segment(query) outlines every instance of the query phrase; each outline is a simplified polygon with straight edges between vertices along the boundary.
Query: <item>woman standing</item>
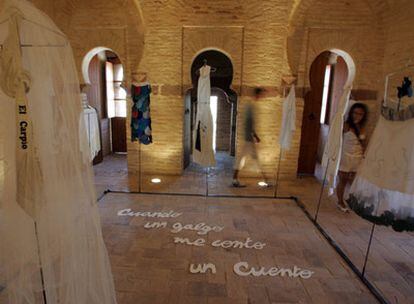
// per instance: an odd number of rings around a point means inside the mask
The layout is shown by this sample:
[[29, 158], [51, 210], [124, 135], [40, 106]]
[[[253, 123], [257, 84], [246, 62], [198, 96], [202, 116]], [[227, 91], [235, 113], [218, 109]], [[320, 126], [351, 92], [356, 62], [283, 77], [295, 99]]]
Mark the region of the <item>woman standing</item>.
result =
[[337, 205], [340, 210], [347, 213], [349, 210], [346, 203], [344, 201], [344, 194], [346, 186], [352, 183], [355, 177], [358, 168], [363, 158], [366, 145], [365, 139], [366, 139], [364, 132], [364, 126], [366, 122], [368, 113], [366, 105], [361, 103], [356, 103], [351, 106], [346, 122], [345, 122], [343, 132], [343, 141], [341, 159], [338, 176], [339, 176], [339, 182], [337, 188], [337, 194], [338, 200]]

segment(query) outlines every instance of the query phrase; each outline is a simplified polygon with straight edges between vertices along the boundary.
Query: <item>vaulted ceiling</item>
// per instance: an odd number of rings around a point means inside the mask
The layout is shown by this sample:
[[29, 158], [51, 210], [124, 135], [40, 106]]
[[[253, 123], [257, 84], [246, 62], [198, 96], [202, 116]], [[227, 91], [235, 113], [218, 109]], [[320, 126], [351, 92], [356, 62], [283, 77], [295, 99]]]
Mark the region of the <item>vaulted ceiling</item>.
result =
[[140, 25], [140, 31], [144, 31], [144, 21], [142, 17], [142, 13], [140, 4], [140, 0], [112, 0], [110, 1], [94, 0], [34, 0], [34, 1], [41, 9], [43, 9], [48, 12], [55, 21], [59, 23], [59, 27], [60, 26], [64, 28], [69, 25], [71, 17], [75, 14], [77, 10], [84, 8], [96, 8], [97, 11], [104, 6], [108, 7], [109, 4], [116, 9], [120, 9], [124, 8], [128, 11], [135, 8], [136, 12], [137, 20]]
[[[366, 3], [371, 9], [374, 15], [375, 14], [379, 20], [379, 22], [383, 22], [386, 15], [390, 8], [396, 4], [398, 0], [360, 0]], [[312, 5], [316, 0], [293, 0], [293, 5], [290, 16], [290, 25], [294, 25], [299, 22], [304, 18], [301, 18]], [[343, 0], [341, 1], [347, 2], [347, 0]]]

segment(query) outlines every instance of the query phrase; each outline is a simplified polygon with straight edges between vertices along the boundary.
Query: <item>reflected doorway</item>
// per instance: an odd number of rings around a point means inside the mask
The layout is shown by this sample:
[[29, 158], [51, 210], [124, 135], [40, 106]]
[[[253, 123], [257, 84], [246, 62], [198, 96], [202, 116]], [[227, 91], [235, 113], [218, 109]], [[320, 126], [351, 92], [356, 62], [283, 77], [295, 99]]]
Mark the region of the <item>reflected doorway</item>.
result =
[[[93, 161], [94, 165], [102, 162], [104, 158], [114, 153], [126, 154], [127, 150], [126, 135], [126, 118], [127, 114], [126, 91], [121, 87], [124, 77], [123, 66], [119, 57], [116, 53], [108, 49], [102, 48], [97, 48], [90, 51], [85, 57], [83, 63], [83, 70], [85, 82], [89, 84], [89, 88], [86, 90], [87, 104], [96, 110], [98, 116], [99, 126], [99, 133], [101, 145], [101, 149]], [[85, 72], [88, 74], [85, 78]]]
[[302, 124], [302, 131], [298, 167], [298, 176], [311, 175], [322, 176], [320, 165], [322, 161], [323, 152], [328, 138], [330, 124], [338, 108], [340, 99], [343, 93], [343, 89], [348, 80], [349, 72], [349, 68], [344, 58], [337, 53], [332, 51], [324, 51], [313, 62], [310, 69], [310, 91], [306, 93]]
[[235, 154], [237, 102], [237, 94], [230, 88], [233, 77], [233, 67], [230, 59], [222, 52], [215, 50], [208, 50], [198, 55], [194, 60], [191, 69], [191, 76], [193, 85], [192, 89], [188, 90], [185, 96], [184, 127], [184, 162], [183, 160], [184, 169], [197, 170], [202, 170], [202, 168], [196, 164], [192, 164], [191, 159], [192, 154], [197, 106], [197, 92], [198, 76], [197, 72], [202, 66], [207, 59], [207, 64], [214, 68], [210, 76], [211, 89], [210, 108], [213, 118], [213, 148], [216, 153], [216, 166], [223, 168], [223, 161], [232, 163]]

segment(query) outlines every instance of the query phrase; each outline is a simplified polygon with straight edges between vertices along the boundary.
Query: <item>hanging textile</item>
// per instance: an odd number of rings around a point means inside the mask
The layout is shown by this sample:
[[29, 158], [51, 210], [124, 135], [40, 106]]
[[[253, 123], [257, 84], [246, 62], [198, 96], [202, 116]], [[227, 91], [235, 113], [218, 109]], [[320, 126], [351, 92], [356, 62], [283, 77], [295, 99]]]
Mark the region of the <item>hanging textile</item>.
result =
[[389, 108], [383, 108], [382, 113], [371, 139], [364, 159], [358, 172], [355, 180], [351, 187], [348, 203], [353, 210], [362, 217], [380, 225], [392, 226], [395, 231], [414, 231], [414, 144], [412, 139], [414, 132], [414, 104], [399, 112]]
[[326, 179], [328, 183], [329, 190], [329, 194], [332, 195], [336, 186], [336, 179], [338, 172], [341, 160], [341, 156], [343, 137], [343, 133], [344, 117], [348, 107], [350, 96], [351, 90], [351, 86], [346, 86], [344, 90], [343, 94], [340, 99], [338, 109], [335, 115], [329, 130], [328, 139], [324, 150], [322, 162], [322, 166], [326, 171]]
[[0, 147], [0, 248], [1, 298], [12, 304], [43, 304], [45, 296], [48, 303], [75, 303], [112, 304], [116, 303], [113, 281], [108, 258], [101, 231], [100, 219], [97, 207], [87, 141], [76, 69], [71, 48], [67, 39], [48, 17], [34, 7], [30, 2], [23, 0], [7, 0], [0, 15], [0, 40], [2, 47], [0, 55]]
[[196, 121], [194, 133], [193, 161], [205, 167], [210, 167], [215, 166], [215, 160], [213, 146], [213, 120], [210, 107], [210, 97], [211, 93], [210, 80], [210, 71], [211, 67], [207, 65], [200, 68], [199, 73], [200, 74], [198, 82], [197, 101], [197, 108]]
[[283, 114], [281, 131], [279, 141], [282, 150], [289, 150], [291, 146], [292, 137], [294, 132], [296, 129], [296, 102], [295, 87], [293, 83], [289, 92], [283, 103]]
[[132, 100], [133, 102], [131, 120], [131, 141], [136, 141], [138, 140], [143, 144], [147, 145], [152, 143], [152, 133], [150, 111], [150, 100], [151, 88], [148, 83], [144, 83], [139, 85], [132, 85], [131, 92]]
[[91, 162], [98, 154], [101, 149], [100, 137], [99, 128], [99, 122], [97, 113], [94, 108], [88, 106], [88, 107], [84, 108], [83, 111], [84, 121], [87, 137], [89, 147], [90, 157]]

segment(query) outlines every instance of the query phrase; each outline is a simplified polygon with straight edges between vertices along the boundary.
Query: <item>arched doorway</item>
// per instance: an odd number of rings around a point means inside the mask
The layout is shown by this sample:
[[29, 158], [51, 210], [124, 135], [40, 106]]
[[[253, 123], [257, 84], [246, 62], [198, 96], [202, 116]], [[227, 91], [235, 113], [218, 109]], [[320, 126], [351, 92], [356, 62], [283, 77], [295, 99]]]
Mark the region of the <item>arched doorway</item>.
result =
[[355, 73], [355, 66], [351, 57], [346, 53], [340, 50], [334, 50], [325, 51], [318, 55], [311, 65], [309, 76], [310, 84], [310, 91], [306, 93], [302, 124], [301, 142], [300, 149], [298, 167], [298, 175], [314, 175], [322, 160], [323, 152], [328, 135], [330, 123], [338, 108], [339, 101], [343, 93], [343, 89], [345, 85], [351, 85], [353, 81]]
[[103, 47], [97, 47], [88, 52], [85, 56], [82, 63], [82, 73], [85, 84], [89, 85], [85, 91], [86, 97], [86, 103], [97, 111], [99, 123], [101, 150], [94, 160], [94, 164], [101, 162], [105, 156], [114, 153], [127, 153], [126, 138], [126, 119], [127, 113], [126, 94], [125, 90], [121, 87], [124, 77], [123, 66], [119, 57], [113, 50]]
[[197, 55], [194, 59], [191, 68], [191, 77], [193, 88], [187, 91], [185, 98], [184, 137], [184, 169], [190, 164], [193, 144], [193, 133], [196, 116], [197, 100], [198, 71], [205, 61], [212, 67], [210, 79], [211, 85], [211, 91], [210, 108], [212, 112], [214, 125], [213, 146], [219, 159], [228, 156], [235, 156], [236, 126], [237, 94], [230, 88], [233, 78], [233, 66], [229, 57], [221, 51], [215, 50], [205, 50]]

